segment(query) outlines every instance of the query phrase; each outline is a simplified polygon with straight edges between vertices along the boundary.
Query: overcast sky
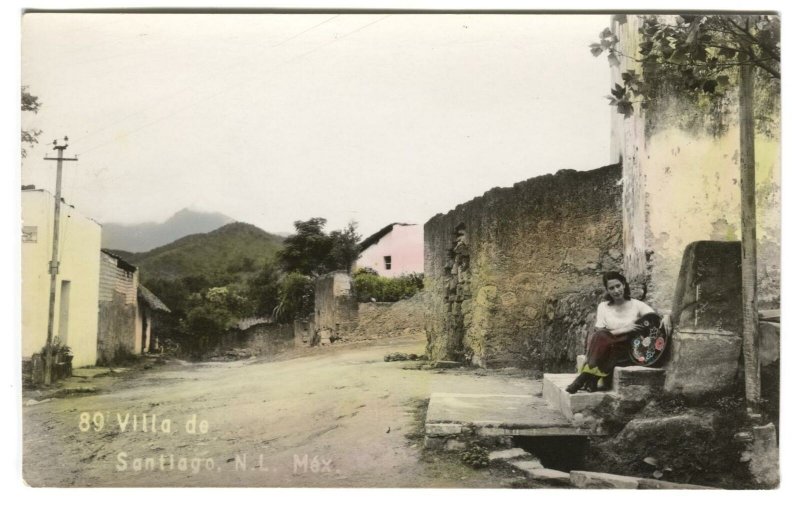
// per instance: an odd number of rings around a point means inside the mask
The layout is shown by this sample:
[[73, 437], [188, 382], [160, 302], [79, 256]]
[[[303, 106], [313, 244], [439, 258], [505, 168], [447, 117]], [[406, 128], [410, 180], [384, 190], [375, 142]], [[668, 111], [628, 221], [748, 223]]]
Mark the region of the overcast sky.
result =
[[610, 111], [605, 97], [611, 76], [605, 58], [593, 58], [587, 47], [609, 23], [610, 16], [329, 14], [276, 15], [28, 14], [23, 18], [22, 81], [44, 103], [38, 115], [23, 114], [23, 126], [44, 131], [22, 166], [22, 183], [53, 189], [55, 163], [42, 160], [54, 138], [70, 135], [68, 154], [78, 154], [80, 162], [65, 164], [63, 197], [98, 222], [162, 221], [184, 207], [222, 213], [272, 232], [293, 231], [292, 221], [321, 215], [333, 230], [355, 219], [364, 237], [393, 221], [420, 223], [490, 189], [566, 168], [586, 170], [608, 164]]

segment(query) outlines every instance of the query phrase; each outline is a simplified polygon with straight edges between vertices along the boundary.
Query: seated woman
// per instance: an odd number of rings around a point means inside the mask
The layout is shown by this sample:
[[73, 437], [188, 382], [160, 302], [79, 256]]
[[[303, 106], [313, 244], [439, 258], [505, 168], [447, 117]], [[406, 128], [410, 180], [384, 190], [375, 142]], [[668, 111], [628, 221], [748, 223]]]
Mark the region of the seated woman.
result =
[[638, 319], [646, 314], [654, 313], [653, 309], [639, 300], [631, 299], [630, 288], [625, 277], [616, 271], [603, 274], [603, 283], [606, 291], [605, 300], [598, 307], [594, 334], [590, 336], [587, 344], [586, 361], [575, 381], [565, 389], [572, 395], [581, 389], [596, 391], [599, 379], [609, 376], [618, 362], [627, 358], [630, 347], [628, 340], [631, 333], [642, 330], [642, 326], [635, 323]]

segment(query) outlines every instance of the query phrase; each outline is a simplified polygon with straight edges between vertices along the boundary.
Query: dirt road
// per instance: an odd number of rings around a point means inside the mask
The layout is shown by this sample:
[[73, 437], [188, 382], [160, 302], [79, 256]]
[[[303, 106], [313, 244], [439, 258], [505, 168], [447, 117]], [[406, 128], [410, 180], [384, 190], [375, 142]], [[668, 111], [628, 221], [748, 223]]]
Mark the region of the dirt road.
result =
[[430, 396], [432, 382], [464, 379], [428, 370], [411, 370], [408, 362], [383, 362], [383, 355], [394, 351], [423, 353], [424, 341], [402, 338], [305, 351], [307, 355], [275, 362], [255, 361], [191, 364], [174, 363], [148, 370], [103, 387], [97, 394], [59, 399], [23, 407], [23, 471], [26, 482], [33, 486], [253, 486], [314, 487], [505, 487], [513, 481], [506, 472], [491, 469], [475, 471], [458, 463], [455, 457], [424, 456], [419, 431], [419, 404]]

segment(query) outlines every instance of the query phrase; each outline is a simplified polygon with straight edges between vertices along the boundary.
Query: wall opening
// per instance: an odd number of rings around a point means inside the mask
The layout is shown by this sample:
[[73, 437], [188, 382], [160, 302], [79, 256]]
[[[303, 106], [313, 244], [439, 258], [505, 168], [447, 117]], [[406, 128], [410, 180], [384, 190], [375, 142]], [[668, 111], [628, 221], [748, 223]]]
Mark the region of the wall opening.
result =
[[386, 270], [391, 270], [392, 261], [392, 257], [390, 256], [384, 256], [384, 266]]
[[59, 319], [58, 336], [63, 344], [67, 344], [68, 340], [69, 318], [70, 293], [71, 287], [71, 281], [66, 280], [62, 280], [61, 285], [60, 296]]

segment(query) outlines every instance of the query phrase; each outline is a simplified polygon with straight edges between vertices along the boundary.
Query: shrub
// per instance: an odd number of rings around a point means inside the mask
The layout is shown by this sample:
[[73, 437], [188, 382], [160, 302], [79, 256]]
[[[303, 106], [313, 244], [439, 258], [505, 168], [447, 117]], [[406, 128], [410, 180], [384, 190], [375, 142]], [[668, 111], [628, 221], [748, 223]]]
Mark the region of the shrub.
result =
[[359, 269], [353, 277], [353, 284], [356, 295], [359, 302], [367, 302], [371, 301], [382, 302], [395, 302], [412, 296], [422, 289], [423, 283], [423, 278], [421, 274], [411, 274], [393, 278], [380, 277], [372, 269]]

